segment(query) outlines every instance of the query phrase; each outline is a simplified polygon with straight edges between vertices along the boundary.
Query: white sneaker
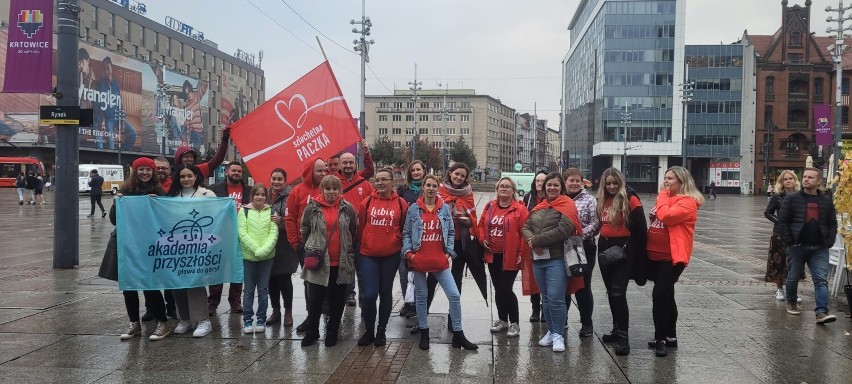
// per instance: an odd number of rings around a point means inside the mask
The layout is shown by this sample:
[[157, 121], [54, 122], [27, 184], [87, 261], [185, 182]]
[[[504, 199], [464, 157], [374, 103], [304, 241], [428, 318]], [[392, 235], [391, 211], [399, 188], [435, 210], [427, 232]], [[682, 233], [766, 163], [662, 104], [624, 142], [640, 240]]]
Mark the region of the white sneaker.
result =
[[539, 344], [541, 346], [551, 346], [553, 343], [553, 334], [549, 331], [540, 339]]
[[490, 332], [495, 333], [504, 331], [508, 329], [508, 324], [505, 322], [501, 320], [496, 320], [498, 321], [495, 321], [493, 326], [490, 328]]
[[801, 303], [802, 302], [802, 298], [801, 297], [797, 297], [797, 303]]
[[245, 321], [243, 330], [244, 334], [250, 334], [254, 332], [253, 322], [250, 320], [246, 320], [248, 321]]
[[187, 332], [192, 326], [192, 322], [185, 320], [181, 320], [178, 324], [173, 331], [173, 333], [178, 334], [183, 334]]
[[199, 338], [208, 335], [212, 330], [212, 323], [208, 320], [205, 319], [198, 322], [197, 328], [193, 333], [193, 337]]
[[508, 328], [507, 337], [518, 337], [519, 335], [519, 327], [518, 323], [511, 323]]
[[563, 336], [559, 334], [554, 334], [552, 338], [552, 348], [553, 352], [563, 352], [565, 351], [565, 347], [564, 340]]
[[785, 294], [782, 289], [777, 289], [776, 294], [776, 300], [780, 301], [784, 301], [785, 299]]

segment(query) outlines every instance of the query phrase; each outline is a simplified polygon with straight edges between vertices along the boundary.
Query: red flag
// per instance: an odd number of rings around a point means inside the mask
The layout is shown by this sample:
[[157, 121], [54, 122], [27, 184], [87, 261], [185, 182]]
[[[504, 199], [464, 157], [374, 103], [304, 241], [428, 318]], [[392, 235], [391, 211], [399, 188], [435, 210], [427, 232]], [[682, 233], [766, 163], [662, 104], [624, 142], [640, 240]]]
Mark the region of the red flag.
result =
[[360, 140], [360, 135], [327, 60], [231, 126], [231, 136], [253, 178], [258, 182], [267, 185], [273, 168], [283, 168], [287, 172], [289, 181], [301, 176], [304, 162], [313, 156], [325, 159]]

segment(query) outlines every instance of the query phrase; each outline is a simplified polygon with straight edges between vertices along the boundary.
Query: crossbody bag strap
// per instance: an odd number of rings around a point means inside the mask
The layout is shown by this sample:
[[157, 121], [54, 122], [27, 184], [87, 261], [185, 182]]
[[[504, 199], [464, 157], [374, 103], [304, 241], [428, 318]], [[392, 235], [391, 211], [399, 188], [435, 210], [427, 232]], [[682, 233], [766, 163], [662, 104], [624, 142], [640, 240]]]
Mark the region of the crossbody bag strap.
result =
[[357, 186], [366, 181], [367, 181], [366, 179], [362, 178], [362, 179], [353, 184], [352, 184], [343, 190], [342, 194], [345, 194]]

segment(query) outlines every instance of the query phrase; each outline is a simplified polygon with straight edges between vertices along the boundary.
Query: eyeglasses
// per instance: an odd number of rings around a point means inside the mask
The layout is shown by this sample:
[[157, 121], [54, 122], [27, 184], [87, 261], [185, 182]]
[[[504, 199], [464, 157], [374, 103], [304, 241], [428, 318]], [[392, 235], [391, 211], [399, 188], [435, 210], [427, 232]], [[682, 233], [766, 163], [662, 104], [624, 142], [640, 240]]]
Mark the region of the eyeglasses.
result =
[[378, 178], [374, 180], [377, 182], [382, 182], [382, 183], [386, 182], [393, 181], [393, 179], [387, 178]]
[[157, 170], [168, 170], [171, 168], [167, 167], [156, 167]]
[[512, 189], [512, 186], [510, 185], [498, 185], [498, 189]]

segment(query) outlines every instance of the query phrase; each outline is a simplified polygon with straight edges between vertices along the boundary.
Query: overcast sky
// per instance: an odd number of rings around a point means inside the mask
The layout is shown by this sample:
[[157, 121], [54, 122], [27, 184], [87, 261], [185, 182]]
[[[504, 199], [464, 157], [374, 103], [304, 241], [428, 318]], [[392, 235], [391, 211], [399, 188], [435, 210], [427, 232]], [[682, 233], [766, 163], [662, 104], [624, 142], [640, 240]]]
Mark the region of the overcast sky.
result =
[[[418, 65], [418, 77], [423, 89], [435, 89], [439, 81], [453, 88], [473, 88], [479, 94], [490, 94], [520, 112], [532, 112], [537, 105], [539, 115], [549, 119], [551, 128], [558, 128], [561, 73], [560, 64], [569, 48], [568, 24], [581, 0], [427, 0], [367, 0], [367, 14], [373, 21], [371, 59], [366, 89], [368, 95], [392, 93], [393, 89], [407, 88], [414, 77], [414, 63]], [[323, 61], [315, 36], [319, 35], [351, 110], [356, 116], [360, 108], [360, 57], [352, 51], [354, 34], [348, 20], [361, 17], [361, 0], [141, 0], [149, 9], [146, 16], [162, 24], [168, 15], [194, 27], [218, 44], [220, 50], [232, 54], [238, 49], [251, 52], [264, 51], [263, 65], [267, 81], [267, 99]], [[686, 0], [686, 44], [730, 43], [739, 39], [746, 28], [752, 34], [773, 34], [781, 24], [781, 0]], [[837, 0], [816, 0], [812, 7], [812, 32], [826, 36], [826, 4], [837, 6]], [[790, 4], [804, 5], [805, 0], [791, 0]]]

